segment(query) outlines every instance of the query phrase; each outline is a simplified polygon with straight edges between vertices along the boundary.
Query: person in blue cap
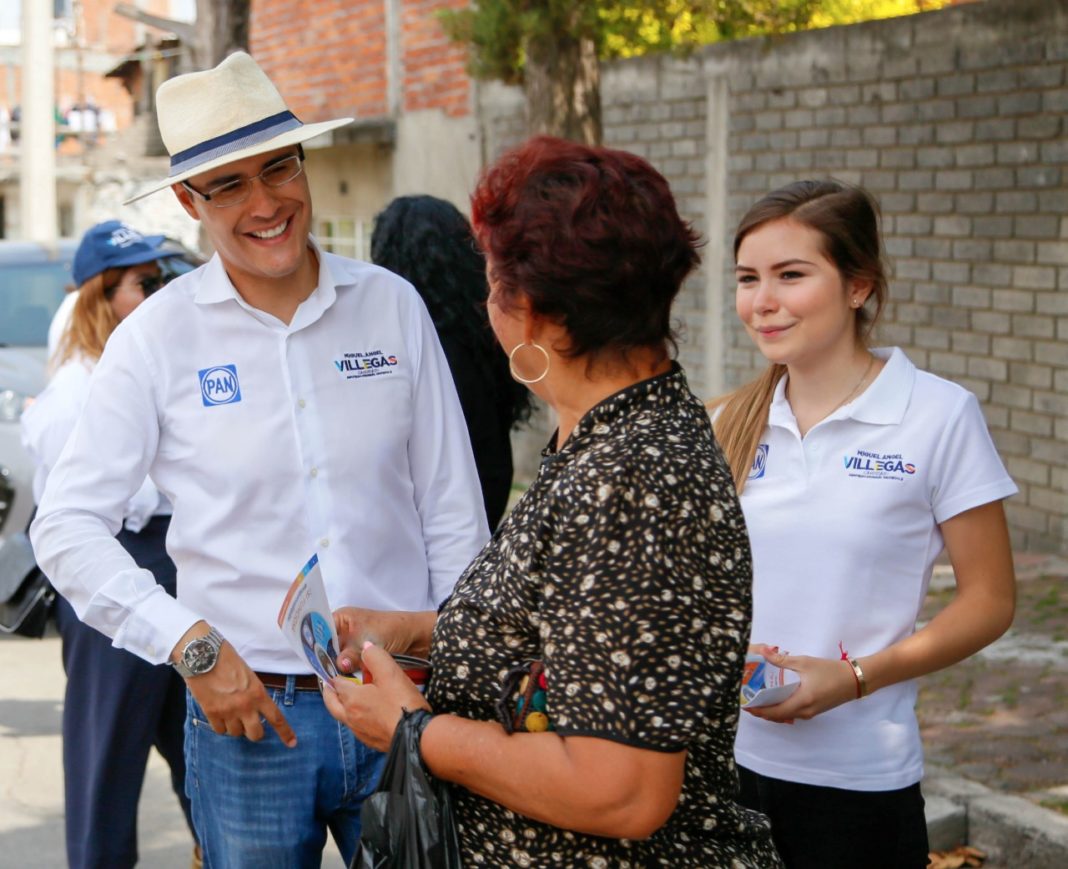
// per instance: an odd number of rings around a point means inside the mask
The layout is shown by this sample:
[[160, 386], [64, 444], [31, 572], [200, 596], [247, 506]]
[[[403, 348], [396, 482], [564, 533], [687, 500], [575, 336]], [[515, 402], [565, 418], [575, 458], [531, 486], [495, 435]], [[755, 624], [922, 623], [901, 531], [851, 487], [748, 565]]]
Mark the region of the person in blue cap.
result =
[[[67, 679], [62, 725], [65, 786], [66, 845], [69, 865], [75, 869], [133, 867], [138, 859], [136, 828], [138, 803], [150, 749], [155, 746], [170, 766], [172, 785], [192, 831], [188, 801], [184, 789], [183, 725], [185, 713], [184, 683], [171, 667], [152, 665], [125, 650], [113, 647], [108, 637], [79, 620], [67, 599], [57, 597], [56, 619], [62, 640], [62, 657]], [[34, 499], [39, 502], [48, 476], [91, 393], [91, 375], [108, 339], [120, 322], [162, 285], [160, 260], [177, 254], [160, 248], [163, 236], [145, 236], [123, 222], [113, 220], [96, 225], [85, 234], [73, 260], [72, 274], [79, 293], [55, 353], [53, 379], [22, 417], [23, 442], [37, 463], [34, 481]], [[176, 592], [176, 568], [164, 549], [171, 505], [148, 479], [126, 505], [123, 525], [116, 538], [140, 566], [149, 569], [171, 596]]]
[[[174, 252], [162, 252], [157, 249], [165, 239], [164, 235], [142, 236], [127, 225], [117, 220], [110, 220], [96, 225], [87, 232], [72, 264], [72, 276], [74, 284], [53, 316], [48, 332], [48, 357], [50, 375], [59, 365], [57, 357], [60, 339], [66, 334], [74, 307], [79, 297], [77, 287], [108, 268], [117, 267], [111, 260], [117, 257], [125, 265], [144, 265], [143, 261], [127, 262], [131, 258], [138, 261], [141, 256], [155, 257], [148, 263], [157, 263], [174, 256]], [[150, 270], [163, 281], [163, 276], [159, 268]], [[123, 306], [121, 319], [127, 312]]]

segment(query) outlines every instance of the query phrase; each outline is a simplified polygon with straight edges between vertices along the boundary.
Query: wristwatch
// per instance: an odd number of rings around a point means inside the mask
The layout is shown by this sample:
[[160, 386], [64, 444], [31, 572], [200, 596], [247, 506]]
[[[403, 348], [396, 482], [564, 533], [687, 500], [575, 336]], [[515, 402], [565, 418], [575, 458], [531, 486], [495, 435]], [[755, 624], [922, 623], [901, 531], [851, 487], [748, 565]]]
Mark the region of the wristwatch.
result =
[[217, 661], [219, 652], [224, 639], [215, 627], [211, 627], [207, 635], [195, 638], [186, 644], [182, 650], [179, 660], [171, 663], [176, 671], [184, 678], [202, 675], [212, 670]]

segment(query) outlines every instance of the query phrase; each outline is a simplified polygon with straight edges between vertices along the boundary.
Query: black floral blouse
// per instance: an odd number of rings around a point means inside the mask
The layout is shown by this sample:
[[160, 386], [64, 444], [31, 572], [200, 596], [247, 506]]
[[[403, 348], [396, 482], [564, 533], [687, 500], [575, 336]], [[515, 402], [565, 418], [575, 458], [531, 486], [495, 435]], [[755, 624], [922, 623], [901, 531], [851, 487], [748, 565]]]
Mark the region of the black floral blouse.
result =
[[[737, 780], [732, 751], [739, 712], [739, 688], [751, 619], [751, 560], [745, 525], [726, 464], [714, 440], [707, 414], [676, 364], [671, 372], [631, 386], [589, 410], [558, 453], [546, 448], [538, 477], [463, 576], [440, 612], [432, 639], [433, 676], [426, 692], [434, 710], [478, 720], [497, 720], [495, 705], [506, 672], [533, 659], [545, 662], [545, 712], [557, 734], [593, 736], [661, 752], [689, 751], [679, 804], [665, 825], [646, 841], [618, 840], [573, 832], [528, 819], [460, 787], [455, 788], [464, 865], [632, 867], [648, 866], [779, 867], [765, 817], [736, 805]], [[516, 769], [516, 776], [537, 777], [538, 769]]]

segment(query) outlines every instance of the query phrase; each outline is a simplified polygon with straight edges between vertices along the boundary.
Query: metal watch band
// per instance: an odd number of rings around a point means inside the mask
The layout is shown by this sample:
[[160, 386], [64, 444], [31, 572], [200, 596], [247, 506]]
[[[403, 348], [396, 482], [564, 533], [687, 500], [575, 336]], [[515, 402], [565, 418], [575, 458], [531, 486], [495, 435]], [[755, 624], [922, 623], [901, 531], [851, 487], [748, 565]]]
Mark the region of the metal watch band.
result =
[[175, 670], [184, 678], [189, 678], [196, 675], [202, 675], [210, 671], [216, 665], [213, 660], [211, 667], [197, 673], [190, 669], [185, 662], [185, 654], [192, 644], [206, 642], [214, 649], [216, 661], [224, 639], [220, 632], [212, 625], [204, 636], [194, 638], [184, 645], [179, 660], [171, 663]]

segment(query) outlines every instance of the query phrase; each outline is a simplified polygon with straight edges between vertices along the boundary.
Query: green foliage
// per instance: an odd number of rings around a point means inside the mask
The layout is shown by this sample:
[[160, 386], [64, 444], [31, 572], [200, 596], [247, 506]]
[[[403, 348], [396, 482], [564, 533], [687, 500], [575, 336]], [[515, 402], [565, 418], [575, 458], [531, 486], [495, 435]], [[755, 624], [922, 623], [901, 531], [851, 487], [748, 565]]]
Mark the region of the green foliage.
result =
[[787, 32], [805, 26], [820, 0], [727, 0], [656, 0], [656, 2], [620, 2], [599, 4], [602, 29], [601, 53], [603, 57], [628, 57], [656, 51], [683, 50], [708, 43], [764, 33]]
[[683, 50], [718, 41], [756, 35], [780, 33], [914, 13], [943, 7], [952, 0], [643, 0], [474, 0], [468, 9], [440, 11], [439, 17], [449, 37], [471, 48], [470, 70], [475, 77], [521, 83], [525, 60], [524, 47], [530, 39], [553, 34], [565, 39], [591, 39], [602, 58], [634, 56], [656, 51]]
[[480, 0], [464, 10], [441, 10], [438, 16], [447, 34], [454, 40], [471, 47], [470, 71], [476, 78], [497, 79], [510, 83], [521, 82], [525, 56], [524, 47], [530, 39], [554, 34], [571, 39], [592, 38], [600, 47], [599, 2], [583, 0]]
[[520, 4], [509, 0], [498, 2], [483, 2], [479, 6], [458, 10], [442, 10], [437, 15], [447, 35], [454, 41], [468, 46], [470, 50], [469, 70], [476, 79], [499, 79], [507, 83], [515, 83], [521, 78], [522, 62], [522, 15], [518, 12]]
[[822, 27], [908, 15], [938, 9], [949, 5], [952, 0], [821, 0], [810, 22], [809, 27]]

